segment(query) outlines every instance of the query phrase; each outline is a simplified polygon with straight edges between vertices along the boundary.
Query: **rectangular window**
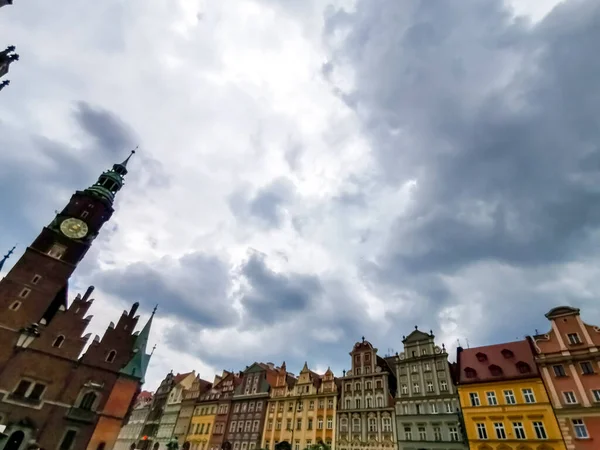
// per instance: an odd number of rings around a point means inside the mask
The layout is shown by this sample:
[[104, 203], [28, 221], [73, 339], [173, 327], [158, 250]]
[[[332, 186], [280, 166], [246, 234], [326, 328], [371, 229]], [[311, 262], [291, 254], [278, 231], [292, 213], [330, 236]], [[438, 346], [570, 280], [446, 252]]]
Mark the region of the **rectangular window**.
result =
[[407, 441], [411, 441], [412, 439], [412, 431], [411, 427], [406, 427], [404, 428], [405, 440]]
[[250, 432], [251, 430], [252, 425], [252, 421], [249, 420], [245, 422], [245, 427], [244, 431], [246, 432]]
[[434, 436], [434, 440], [437, 441], [441, 441], [442, 439], [441, 427], [434, 427], [433, 430]]
[[403, 412], [405, 415], [409, 414], [409, 406], [405, 404], [404, 406], [403, 404]]
[[306, 440], [306, 448], [310, 448], [312, 445], [312, 440]]
[[524, 428], [522, 422], [513, 422], [512, 424], [514, 432], [515, 438], [521, 440], [527, 439], [526, 438], [526, 436]]
[[581, 342], [581, 341], [577, 333], [570, 333], [566, 336], [568, 336], [569, 343], [572, 345], [580, 344]]
[[429, 392], [433, 392], [434, 390], [433, 382], [431, 381], [427, 381], [427, 391]]
[[522, 389], [522, 393], [524, 397], [525, 403], [534, 403], [536, 402], [534, 394], [532, 389], [528, 388], [524, 388], [526, 389]]
[[292, 429], [292, 420], [290, 419], [286, 419], [286, 429], [289, 431], [293, 430]]
[[600, 402], [600, 389], [594, 389], [593, 388], [592, 393], [594, 399], [594, 402]]
[[237, 413], [239, 412], [240, 408], [240, 404], [238, 403], [236, 404], [235, 404], [234, 408], [234, 412]]
[[300, 450], [300, 441], [298, 440], [296, 440], [294, 444], [294, 450]]
[[576, 404], [577, 402], [576, 396], [575, 395], [573, 391], [565, 391], [567, 392], [563, 392], [564, 397], [567, 404]]
[[254, 402], [250, 402], [248, 406], [248, 411], [250, 412], [254, 412], [255, 403]]
[[281, 430], [282, 422], [282, 421], [278, 419], [276, 422], [276, 428], [274, 429], [278, 430]]
[[243, 421], [239, 421], [238, 423], [238, 427], [237, 432], [242, 432], [244, 428], [244, 423]]
[[390, 432], [392, 431], [391, 426], [391, 422], [390, 418], [385, 417], [381, 420], [383, 420], [383, 432]]
[[575, 430], [575, 435], [577, 439], [588, 439], [589, 435], [585, 424], [582, 419], [573, 419], [572, 421], [574, 432]]
[[232, 421], [230, 424], [230, 433], [234, 433], [236, 430], [236, 423], [237, 423], [236, 421]]
[[256, 410], [257, 412], [261, 412], [263, 408], [263, 402], [261, 401], [256, 403]]
[[313, 428], [313, 419], [311, 418], [309, 418], [307, 424], [307, 428], [308, 430], [312, 430]]
[[247, 448], [248, 442], [242, 442], [241, 445], [241, 450], [246, 450]]
[[59, 447], [59, 450], [70, 450], [73, 446], [75, 439], [77, 433], [76, 430], [67, 430], [63, 437], [63, 438]]
[[432, 414], [437, 414], [438, 412], [438, 408], [436, 403], [431, 403], [430, 405], [430, 409]]
[[252, 433], [253, 432], [258, 432], [259, 430], [260, 421], [259, 420], [255, 420], [253, 423]]
[[487, 401], [488, 405], [490, 405], [494, 406], [498, 404], [497, 401], [497, 399], [494, 391], [489, 391], [491, 392], [486, 392]]
[[594, 370], [591, 362], [587, 361], [583, 361], [585, 362], [581, 362], [580, 365], [582, 372], [583, 375], [587, 375], [594, 374]]
[[487, 440], [488, 438], [487, 432], [486, 428], [485, 423], [477, 423], [476, 426], [477, 431], [478, 435], [478, 438], [482, 440]]
[[273, 424], [273, 420], [271, 419], [269, 419], [267, 423], [267, 430], [272, 430]]
[[514, 394], [515, 393], [511, 390], [504, 390], [503, 392], [506, 404], [511, 404], [509, 405], [516, 404], [516, 400]]
[[453, 441], [458, 441], [459, 439], [458, 427], [451, 427], [449, 428], [450, 434], [450, 440]]
[[448, 389], [448, 384], [446, 380], [441, 380], [440, 383], [440, 390], [443, 391], [447, 391]]
[[547, 436], [543, 422], [535, 421], [534, 420], [533, 425], [536, 434], [536, 438], [539, 439], [547, 439]]
[[296, 430], [301, 430], [302, 428], [302, 419], [297, 419]]
[[414, 393], [418, 393], [420, 392], [420, 388], [419, 383], [413, 383], [413, 391]]
[[275, 403], [270, 403], [269, 408], [269, 412], [275, 412]]
[[346, 399], [346, 409], [351, 409], [351, 401], [350, 399]]
[[327, 419], [327, 429], [331, 430], [332, 428], [333, 430], [333, 418], [330, 416], [328, 416]]
[[87, 218], [89, 216], [89, 212], [87, 211], [83, 211], [80, 216], [83, 219]]
[[17, 387], [13, 392], [15, 396], [21, 397], [25, 397], [31, 386], [32, 386], [32, 382], [25, 380], [21, 380]]
[[21, 298], [27, 298], [31, 291], [29, 288], [23, 288], [20, 293], [19, 296]]
[[265, 441], [265, 448], [266, 450], [270, 450], [270, 441], [266, 440], [268, 441]]
[[314, 400], [310, 400], [309, 403], [309, 410], [314, 410]]
[[553, 367], [554, 373], [556, 377], [564, 377], [566, 376], [566, 372], [565, 371], [564, 366], [559, 364], [560, 365], [553, 365]]
[[251, 442], [249, 445], [249, 450], [254, 450], [256, 445], [256, 443], [255, 442]]
[[427, 439], [426, 431], [425, 427], [420, 427], [418, 428], [419, 434], [419, 439], [422, 441], [426, 441]]
[[506, 439], [506, 434], [504, 426], [505, 425], [501, 422], [496, 422], [495, 424], [494, 422], [494, 427], [497, 439]]
[[239, 442], [234, 442], [233, 449], [235, 450], [239, 450], [240, 444]]
[[322, 418], [318, 418], [317, 423], [317, 427], [319, 430], [323, 429], [323, 420]]
[[469, 394], [469, 395], [471, 406], [480, 406], [480, 402], [479, 398], [478, 393], [473, 393], [473, 392]]
[[453, 409], [452, 404], [453, 403], [447, 402], [445, 404], [446, 413], [453, 413]]
[[36, 274], [33, 278], [32, 277], [31, 283], [35, 285], [40, 281], [42, 277], [41, 276]]

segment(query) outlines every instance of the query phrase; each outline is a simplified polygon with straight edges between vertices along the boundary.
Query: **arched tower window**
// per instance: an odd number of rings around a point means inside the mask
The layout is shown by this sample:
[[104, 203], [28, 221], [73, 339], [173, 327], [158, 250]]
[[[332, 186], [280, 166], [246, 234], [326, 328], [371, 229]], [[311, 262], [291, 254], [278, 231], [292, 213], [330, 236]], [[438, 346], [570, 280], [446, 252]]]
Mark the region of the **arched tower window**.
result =
[[92, 392], [87, 392], [82, 398], [80, 402], [79, 408], [82, 409], [86, 410], [91, 411], [96, 401], [97, 397], [96, 393]]
[[111, 350], [108, 354], [106, 358], [106, 362], [112, 363], [115, 359], [116, 355], [116, 350]]
[[64, 342], [65, 338], [63, 335], [60, 335], [56, 337], [52, 345], [52, 347], [59, 348], [61, 348]]

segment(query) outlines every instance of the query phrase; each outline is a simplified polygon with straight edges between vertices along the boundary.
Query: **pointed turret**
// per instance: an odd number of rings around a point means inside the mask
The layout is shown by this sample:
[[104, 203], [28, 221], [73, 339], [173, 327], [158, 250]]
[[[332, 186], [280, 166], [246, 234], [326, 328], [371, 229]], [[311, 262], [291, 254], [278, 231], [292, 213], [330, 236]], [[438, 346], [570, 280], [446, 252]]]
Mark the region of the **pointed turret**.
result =
[[306, 372], [310, 370], [309, 369], [306, 360], [302, 369], [302, 372]]
[[129, 362], [121, 371], [121, 373], [139, 378], [143, 384], [149, 362], [154, 350], [153, 348], [151, 355], [146, 353], [152, 323], [157, 307], [155, 307], [149, 319], [135, 340], [133, 348], [134, 355]]
[[16, 246], [12, 246], [14, 247], [8, 251], [6, 255], [0, 260], [0, 271], [1, 271], [5, 263], [15, 250]]
[[84, 191], [85, 192], [106, 202], [112, 205], [115, 195], [124, 185], [124, 176], [128, 173], [127, 166], [130, 159], [135, 153], [135, 148], [126, 159], [122, 163], [114, 164], [111, 170], [103, 172], [96, 183]]

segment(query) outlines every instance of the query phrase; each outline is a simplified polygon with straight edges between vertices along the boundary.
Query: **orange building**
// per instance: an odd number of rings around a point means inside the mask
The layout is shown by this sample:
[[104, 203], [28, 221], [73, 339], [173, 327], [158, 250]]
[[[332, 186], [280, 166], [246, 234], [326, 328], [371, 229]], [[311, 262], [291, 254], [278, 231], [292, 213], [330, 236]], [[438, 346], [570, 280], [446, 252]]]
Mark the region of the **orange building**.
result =
[[551, 330], [544, 334], [537, 334], [530, 339], [534, 347], [535, 357], [552, 402], [568, 450], [595, 450], [600, 449], [600, 327], [586, 324], [580, 319], [580, 309], [565, 306], [553, 308], [546, 316], [551, 323]]

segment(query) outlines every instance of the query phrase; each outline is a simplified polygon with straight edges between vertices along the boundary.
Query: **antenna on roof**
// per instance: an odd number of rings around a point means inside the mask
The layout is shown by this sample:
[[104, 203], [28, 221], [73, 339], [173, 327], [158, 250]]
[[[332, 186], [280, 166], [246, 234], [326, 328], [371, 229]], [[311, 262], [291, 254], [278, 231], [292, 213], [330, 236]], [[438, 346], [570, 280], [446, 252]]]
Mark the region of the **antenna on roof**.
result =
[[469, 349], [470, 348], [469, 341], [466, 337], [465, 339], [466, 339], [467, 348]]

